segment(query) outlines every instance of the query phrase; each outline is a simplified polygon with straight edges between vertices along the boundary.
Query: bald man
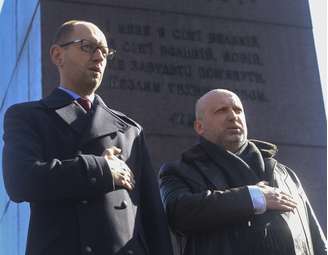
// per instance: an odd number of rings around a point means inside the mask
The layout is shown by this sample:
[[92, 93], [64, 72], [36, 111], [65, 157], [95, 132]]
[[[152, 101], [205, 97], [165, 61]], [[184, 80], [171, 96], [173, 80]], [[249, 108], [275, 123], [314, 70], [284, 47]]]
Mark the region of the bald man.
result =
[[183, 153], [180, 160], [164, 164], [160, 171], [160, 187], [162, 198], [171, 228], [175, 234], [181, 255], [186, 255], [317, 255], [326, 254], [326, 246], [323, 234], [300, 183], [294, 172], [274, 159], [277, 149], [275, 145], [261, 141], [247, 139], [247, 126], [243, 106], [237, 95], [230, 91], [221, 89], [215, 89], [207, 93], [198, 100], [196, 104], [194, 128], [199, 137], [199, 143]]
[[59, 28], [50, 51], [51, 60], [57, 67], [61, 83], [49, 96], [39, 101], [18, 104], [9, 108], [5, 115], [4, 128], [3, 170], [5, 185], [10, 198], [16, 202], [26, 201], [30, 203], [31, 212], [26, 253], [28, 255], [79, 255], [83, 254], [106, 255], [134, 254], [139, 255], [170, 255], [172, 251], [165, 215], [161, 203], [157, 181], [148, 154], [142, 127], [134, 121], [123, 114], [108, 108], [101, 98], [95, 93], [101, 83], [107, 61], [113, 58], [116, 51], [108, 46], [104, 33], [94, 24], [84, 21], [73, 20], [65, 23]]

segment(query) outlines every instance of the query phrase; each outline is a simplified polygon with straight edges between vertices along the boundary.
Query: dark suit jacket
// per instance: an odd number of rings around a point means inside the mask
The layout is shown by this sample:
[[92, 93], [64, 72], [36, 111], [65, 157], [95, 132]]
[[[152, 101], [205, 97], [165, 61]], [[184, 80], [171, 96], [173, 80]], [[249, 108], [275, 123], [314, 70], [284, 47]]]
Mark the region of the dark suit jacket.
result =
[[[17, 202], [25, 201], [30, 202], [31, 214], [26, 254], [31, 255], [71, 255], [86, 254], [109, 255], [113, 254], [166, 255], [171, 254], [171, 245], [159, 194], [157, 180], [150, 162], [141, 126], [121, 113], [109, 109], [99, 96], [95, 97], [93, 111], [86, 113], [66, 92], [56, 89], [51, 95], [40, 101], [13, 105], [6, 113], [4, 123], [4, 135], [3, 166], [5, 185], [10, 198]], [[114, 186], [109, 167], [106, 161], [100, 154], [111, 145], [122, 149], [122, 158], [135, 174], [136, 186], [132, 192]]]

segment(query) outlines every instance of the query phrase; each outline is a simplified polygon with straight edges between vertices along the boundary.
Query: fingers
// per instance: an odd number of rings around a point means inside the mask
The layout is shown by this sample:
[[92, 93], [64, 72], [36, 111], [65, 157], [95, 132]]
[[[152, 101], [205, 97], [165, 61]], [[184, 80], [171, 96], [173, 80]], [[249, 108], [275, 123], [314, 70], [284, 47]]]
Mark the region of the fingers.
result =
[[116, 181], [116, 185], [119, 186], [123, 187], [129, 190], [130, 191], [132, 191], [135, 185], [134, 179], [132, 177], [128, 172], [124, 173], [120, 173]]
[[270, 184], [266, 181], [262, 181], [258, 183], [255, 185], [262, 187], [267, 186]]
[[119, 155], [121, 153], [121, 149], [117, 148], [116, 146], [112, 146], [112, 147], [105, 149], [103, 153], [102, 152], [102, 156], [104, 156], [110, 159], [114, 156], [117, 155]]
[[277, 202], [285, 208], [293, 210], [297, 205], [296, 201], [289, 195], [279, 190], [276, 190], [276, 196], [275, 198]]
[[295, 200], [288, 194], [282, 191], [278, 188], [274, 188], [266, 185], [262, 183], [258, 183], [257, 186], [259, 186], [261, 189], [265, 197], [268, 211], [269, 210], [275, 210], [287, 212], [288, 211], [292, 211], [296, 208], [297, 204]]
[[128, 189], [130, 191], [132, 191], [135, 185], [135, 182], [133, 177], [127, 172], [120, 170], [112, 170], [112, 174], [115, 185], [121, 187]]
[[123, 173], [123, 176], [130, 178], [132, 183], [134, 184], [134, 174], [129, 167], [124, 161], [119, 159], [115, 156], [112, 157], [116, 158], [119, 162], [121, 171], [119, 169], [120, 173]]
[[135, 185], [134, 174], [125, 162], [118, 157], [120, 157], [121, 149], [118, 148], [114, 146], [111, 147], [106, 149], [105, 149], [102, 155], [108, 162], [112, 175], [115, 185], [128, 189], [129, 191], [133, 190], [133, 189]]
[[106, 157], [108, 162], [113, 179], [114, 182], [116, 186], [122, 187], [127, 189], [131, 191], [134, 187], [135, 185], [134, 174], [125, 162], [114, 155], [113, 154], [110, 158]]
[[128, 181], [130, 183], [134, 186], [135, 184], [134, 175], [132, 171], [128, 168], [129, 169], [123, 168], [123, 171], [120, 172], [120, 176], [122, 177], [124, 181]]

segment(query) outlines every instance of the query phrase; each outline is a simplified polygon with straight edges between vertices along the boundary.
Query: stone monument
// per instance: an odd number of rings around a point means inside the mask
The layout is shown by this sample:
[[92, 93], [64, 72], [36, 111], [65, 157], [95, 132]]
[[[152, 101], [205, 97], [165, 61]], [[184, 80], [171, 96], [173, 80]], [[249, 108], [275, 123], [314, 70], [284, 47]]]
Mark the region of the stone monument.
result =
[[161, 163], [178, 158], [180, 152], [195, 142], [195, 135], [192, 128], [194, 104], [197, 98], [209, 90], [216, 88], [227, 88], [236, 92], [243, 100], [248, 120], [249, 137], [265, 140], [277, 144], [280, 150], [278, 158], [296, 170], [312, 203], [322, 225], [326, 229], [326, 120], [315, 52], [308, 2], [304, 0], [293, 1], [279, 0], [271, 1], [249, 0], [182, 0], [178, 1], [140, 0], [83, 0], [75, 1], [43, 0], [41, 4], [42, 66], [43, 95], [47, 95], [58, 83], [55, 67], [50, 63], [48, 50], [55, 30], [60, 24], [69, 19], [82, 19], [92, 21], [104, 30], [112, 45], [117, 51], [116, 59], [109, 63], [100, 92], [109, 106], [120, 111], [137, 120], [144, 128], [156, 171], [160, 167]]

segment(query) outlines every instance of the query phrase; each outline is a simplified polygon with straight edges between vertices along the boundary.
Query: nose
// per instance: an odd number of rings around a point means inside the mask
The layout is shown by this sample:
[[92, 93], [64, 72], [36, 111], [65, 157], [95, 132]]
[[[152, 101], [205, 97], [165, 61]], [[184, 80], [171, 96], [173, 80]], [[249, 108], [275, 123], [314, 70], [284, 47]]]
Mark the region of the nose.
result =
[[229, 120], [237, 120], [238, 119], [238, 115], [234, 110], [230, 110], [228, 116]]
[[93, 54], [93, 59], [98, 61], [102, 61], [106, 59], [103, 54], [101, 50], [99, 49], [101, 48], [96, 48], [96, 49]]

